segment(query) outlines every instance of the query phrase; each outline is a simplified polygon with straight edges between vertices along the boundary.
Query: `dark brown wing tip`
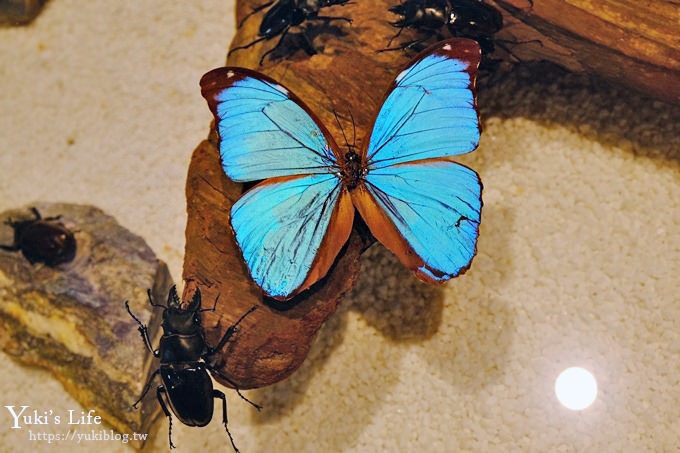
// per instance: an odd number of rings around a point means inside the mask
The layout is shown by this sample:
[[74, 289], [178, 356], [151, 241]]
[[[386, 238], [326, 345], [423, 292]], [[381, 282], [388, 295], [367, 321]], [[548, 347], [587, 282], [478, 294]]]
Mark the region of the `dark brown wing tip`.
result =
[[452, 38], [438, 43], [423, 52], [424, 55], [429, 54], [434, 54], [443, 55], [449, 58], [464, 61], [468, 63], [467, 72], [471, 75], [475, 73], [481, 61], [481, 49], [477, 41], [466, 38]]
[[233, 67], [221, 67], [211, 70], [202, 76], [199, 83], [201, 88], [201, 92], [204, 98], [211, 102], [213, 97], [216, 92], [228, 87], [235, 83], [236, 81], [241, 80], [249, 75], [247, 70], [245, 68]]

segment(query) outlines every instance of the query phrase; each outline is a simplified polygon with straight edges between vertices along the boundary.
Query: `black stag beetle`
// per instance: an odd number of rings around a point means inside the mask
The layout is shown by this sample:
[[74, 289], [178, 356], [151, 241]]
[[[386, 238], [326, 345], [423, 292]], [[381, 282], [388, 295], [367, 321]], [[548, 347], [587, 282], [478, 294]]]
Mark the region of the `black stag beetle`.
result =
[[147, 293], [149, 302], [153, 307], [163, 307], [162, 334], [158, 350], [152, 347], [147, 328], [131, 311], [126, 300], [125, 305], [129, 314], [139, 325], [138, 329], [148, 350], [156, 357], [160, 359], [160, 365], [149, 378], [140, 397], [132, 406], [136, 408], [149, 390], [154, 378], [160, 374], [161, 382], [156, 391], [158, 401], [169, 422], [168, 436], [170, 448], [175, 447], [172, 441], [172, 417], [167, 405], [184, 425], [201, 427], [207, 425], [212, 419], [215, 398], [222, 399], [222, 413], [223, 423], [234, 450], [239, 451], [228, 428], [226, 394], [215, 389], [208, 371], [214, 372], [232, 385], [240, 397], [260, 411], [260, 406], [252, 402], [242, 395], [235, 384], [210, 364], [210, 357], [218, 352], [234, 334], [242, 320], [255, 310], [255, 305], [229, 327], [215, 347], [208, 347], [201, 322], [201, 311], [215, 311], [219, 295], [211, 309], [201, 309], [201, 293], [197, 288], [188, 307], [183, 308], [174, 285], [168, 295], [167, 306], [154, 303], [149, 289]]
[[[344, 17], [320, 15], [319, 13], [322, 8], [338, 5], [344, 6], [351, 0], [273, 0], [265, 3], [255, 8], [239, 22], [239, 28], [250, 17], [266, 8], [270, 7], [262, 19], [258, 33], [258, 38], [248, 44], [230, 49], [229, 55], [236, 51], [248, 48], [262, 41], [271, 39], [280, 35], [280, 38], [275, 46], [264, 53], [261, 58], [259, 64], [263, 64], [265, 58], [279, 48], [292, 27], [299, 26], [307, 21], [321, 21], [327, 24], [333, 21], [343, 21], [351, 24], [352, 19]], [[317, 53], [311, 38], [306, 33], [307, 29], [303, 29], [301, 34], [302, 40], [301, 46], [309, 56]]]
[[[462, 37], [475, 39], [481, 46], [483, 57], [495, 51], [495, 42], [492, 36], [503, 28], [503, 19], [501, 13], [496, 9], [480, 0], [407, 0], [388, 9], [393, 13], [403, 17], [398, 20], [390, 23], [400, 30], [392, 37], [383, 51], [389, 51], [409, 49], [417, 49], [420, 45], [434, 37], [440, 40], [445, 38], [442, 33], [446, 27], [452, 37]], [[394, 39], [398, 38], [405, 28], [412, 28], [421, 32], [422, 37], [403, 43], [397, 47], [389, 48]]]
[[76, 254], [77, 245], [74, 233], [60, 222], [61, 216], [43, 218], [38, 210], [34, 207], [30, 209], [34, 215], [33, 219], [14, 221], [10, 219], [4, 222], [14, 229], [14, 243], [10, 245], [0, 245], [0, 250], [11, 251], [21, 251], [25, 258], [32, 264], [40, 262], [52, 267], [72, 261]]

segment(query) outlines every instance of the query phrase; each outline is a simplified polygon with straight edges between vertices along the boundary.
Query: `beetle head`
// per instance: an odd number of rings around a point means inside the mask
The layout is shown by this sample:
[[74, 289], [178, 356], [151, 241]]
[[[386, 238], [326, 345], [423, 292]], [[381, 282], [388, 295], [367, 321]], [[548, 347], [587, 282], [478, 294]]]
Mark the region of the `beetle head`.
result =
[[163, 328], [165, 332], [182, 333], [190, 334], [195, 332], [196, 325], [200, 325], [200, 320], [201, 296], [200, 289], [197, 288], [189, 304], [186, 308], [182, 308], [182, 303], [177, 293], [175, 286], [173, 286], [170, 291], [168, 298], [167, 307], [163, 313]]

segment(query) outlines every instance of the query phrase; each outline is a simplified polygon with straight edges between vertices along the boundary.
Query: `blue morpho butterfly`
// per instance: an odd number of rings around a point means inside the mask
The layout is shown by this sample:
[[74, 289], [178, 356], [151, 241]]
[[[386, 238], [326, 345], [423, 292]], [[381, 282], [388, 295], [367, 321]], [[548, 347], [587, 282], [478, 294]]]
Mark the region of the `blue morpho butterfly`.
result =
[[387, 93], [375, 119], [368, 140], [364, 140], [358, 155], [351, 146], [344, 155], [326, 128], [293, 93], [265, 75], [244, 68], [228, 67], [216, 69], [204, 75], [200, 82], [202, 93], [215, 116], [222, 164], [227, 177], [237, 182], [262, 181], [244, 194], [231, 208], [231, 227], [251, 276], [267, 296], [280, 300], [290, 299], [324, 277], [351, 233], [355, 206], [375, 237], [390, 250], [423, 281], [441, 283], [467, 270], [475, 253], [481, 212], [481, 182], [476, 172], [450, 160], [451, 156], [468, 153], [476, 149], [481, 134], [474, 90], [476, 73], [480, 60], [480, 48], [474, 40], [456, 38], [440, 42], [419, 55], [396, 78]]

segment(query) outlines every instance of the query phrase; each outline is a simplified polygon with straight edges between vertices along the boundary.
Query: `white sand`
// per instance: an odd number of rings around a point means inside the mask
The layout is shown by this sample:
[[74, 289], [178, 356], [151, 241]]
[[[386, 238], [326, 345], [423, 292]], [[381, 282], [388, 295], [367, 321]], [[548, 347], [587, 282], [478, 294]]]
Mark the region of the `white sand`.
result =
[[[477, 258], [468, 274], [438, 289], [417, 282], [384, 250], [376, 246], [363, 260], [363, 276], [337, 315], [326, 325], [306, 364], [290, 380], [248, 394], [267, 407], [259, 415], [229, 391], [230, 427], [242, 452], [509, 451], [680, 452], [680, 235], [680, 110], [624, 90], [602, 87], [569, 75], [551, 82], [530, 80], [516, 74], [491, 93], [482, 93], [486, 123], [481, 148], [464, 161], [480, 172], [485, 186], [482, 231]], [[198, 2], [53, 0], [30, 28], [0, 28], [0, 211], [39, 200], [90, 203], [100, 206], [133, 231], [144, 236], [178, 279], [181, 274], [185, 218], [184, 182], [191, 150], [207, 133], [211, 117], [197, 88], [201, 74], [223, 63], [226, 46], [233, 34], [232, 1], [216, 0]], [[0, 353], [0, 405], [26, 405], [59, 413], [80, 407], [47, 372], [22, 367]], [[593, 371], [601, 387], [597, 401], [588, 409], [576, 414], [560, 406], [551, 390], [558, 372], [575, 364]], [[212, 424], [201, 430], [175, 424], [174, 439], [180, 450], [230, 451], [217, 411]], [[0, 407], [0, 451], [70, 451], [75, 445], [29, 442], [27, 430], [10, 430], [10, 415]], [[167, 422], [155, 424], [150, 451], [167, 449]], [[126, 448], [115, 442], [85, 442], [77, 451], [122, 451]], [[62, 426], [47, 426], [34, 431], [62, 432]]]

